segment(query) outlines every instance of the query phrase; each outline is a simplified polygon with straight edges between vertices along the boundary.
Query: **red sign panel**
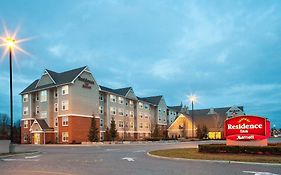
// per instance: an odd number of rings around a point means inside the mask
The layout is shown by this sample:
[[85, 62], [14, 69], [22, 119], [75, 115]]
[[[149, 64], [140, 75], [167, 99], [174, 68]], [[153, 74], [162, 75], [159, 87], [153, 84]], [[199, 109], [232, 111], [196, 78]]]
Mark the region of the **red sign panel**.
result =
[[268, 138], [270, 135], [270, 123], [266, 118], [255, 116], [248, 116], [244, 115], [246, 116], [239, 116], [231, 118], [225, 121], [225, 135], [227, 139], [234, 140], [259, 140]]

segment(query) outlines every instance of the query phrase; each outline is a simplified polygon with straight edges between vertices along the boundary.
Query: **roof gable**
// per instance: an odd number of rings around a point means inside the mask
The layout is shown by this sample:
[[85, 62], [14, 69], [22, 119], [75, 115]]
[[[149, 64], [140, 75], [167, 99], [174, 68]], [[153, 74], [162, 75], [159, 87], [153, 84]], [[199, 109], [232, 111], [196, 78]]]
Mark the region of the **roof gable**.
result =
[[152, 104], [159, 105], [160, 102], [163, 97], [161, 94], [160, 96], [156, 96], [146, 97], [138, 97], [139, 99], [150, 103]]

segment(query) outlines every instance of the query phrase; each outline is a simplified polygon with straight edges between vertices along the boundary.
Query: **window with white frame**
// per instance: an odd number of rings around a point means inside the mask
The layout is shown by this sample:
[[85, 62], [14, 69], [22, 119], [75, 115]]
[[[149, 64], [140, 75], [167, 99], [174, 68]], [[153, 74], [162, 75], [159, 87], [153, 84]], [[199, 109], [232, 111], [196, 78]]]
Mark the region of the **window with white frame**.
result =
[[64, 100], [63, 102], [62, 100], [62, 110], [64, 111], [69, 109], [69, 104], [68, 100]]
[[39, 114], [39, 106], [36, 106], [36, 114]]
[[68, 132], [62, 132], [62, 142], [68, 142]]
[[110, 107], [110, 114], [112, 115], [116, 115], [116, 107]]
[[47, 100], [47, 90], [44, 90], [40, 92], [40, 101], [42, 102], [46, 102]]
[[149, 115], [145, 114], [145, 118], [148, 118], [148, 116]]
[[23, 115], [28, 115], [28, 107], [23, 107]]
[[128, 106], [128, 100], [126, 100], [125, 103], [126, 106]]
[[62, 126], [68, 126], [68, 116], [63, 116], [62, 119]]
[[99, 94], [99, 100], [102, 101], [103, 101], [103, 94]]
[[54, 91], [54, 98], [57, 98], [58, 97], [58, 93], [56, 88]]
[[119, 108], [118, 110], [118, 114], [121, 116], [125, 115], [124, 114], [124, 109], [123, 108]]
[[119, 128], [123, 128], [124, 126], [124, 122], [121, 120], [119, 120], [118, 123]]
[[116, 101], [116, 96], [114, 95], [110, 95], [110, 101], [115, 103]]
[[134, 128], [134, 122], [131, 121], [130, 124], [130, 128]]
[[124, 102], [124, 98], [122, 97], [118, 97], [119, 104], [123, 104]]
[[25, 120], [24, 123], [24, 128], [28, 128], [28, 120]]
[[55, 103], [54, 106], [54, 112], [58, 112], [58, 103]]
[[158, 111], [161, 112], [161, 108], [159, 108]]
[[134, 117], [134, 112], [132, 111], [130, 111], [130, 117]]
[[129, 100], [130, 107], [133, 107], [134, 106], [134, 102], [131, 100]]
[[47, 111], [42, 111], [40, 115], [41, 118], [47, 118]]
[[39, 101], [39, 95], [37, 91], [36, 96], [36, 101]]
[[125, 116], [128, 117], [129, 115], [129, 111], [127, 109], [125, 112]]
[[23, 97], [23, 102], [28, 102], [28, 94], [24, 94]]
[[143, 108], [143, 104], [144, 103], [140, 102], [138, 103], [140, 108], [142, 109]]
[[100, 126], [103, 127], [103, 119], [101, 119], [100, 122]]
[[140, 121], [139, 128], [143, 128], [143, 123], [141, 122]]
[[147, 122], [146, 121], [145, 126], [146, 129], [150, 127], [149, 126]]
[[103, 106], [99, 106], [99, 113], [102, 114], [103, 114]]
[[62, 95], [66, 95], [69, 94], [69, 86], [67, 85], [63, 86], [62, 87]]
[[140, 119], [141, 118], [143, 118], [143, 113], [141, 111], [139, 114]]

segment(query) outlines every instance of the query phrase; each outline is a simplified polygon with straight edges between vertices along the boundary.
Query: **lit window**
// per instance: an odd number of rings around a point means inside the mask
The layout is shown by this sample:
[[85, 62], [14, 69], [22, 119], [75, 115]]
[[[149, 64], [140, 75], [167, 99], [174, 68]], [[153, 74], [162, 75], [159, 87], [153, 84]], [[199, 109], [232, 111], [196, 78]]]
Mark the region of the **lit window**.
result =
[[116, 115], [116, 108], [114, 107], [110, 107], [110, 114], [112, 115]]
[[47, 100], [47, 90], [43, 90], [43, 92], [42, 90], [40, 95], [41, 97], [40, 96], [41, 102], [46, 102]]
[[134, 128], [134, 122], [130, 122], [130, 128]]
[[28, 115], [28, 107], [23, 107], [23, 115]]
[[62, 95], [67, 95], [69, 92], [69, 86], [67, 85], [63, 86], [62, 87]]
[[124, 102], [124, 98], [120, 97], [118, 97], [119, 104], [123, 104]]
[[28, 94], [24, 94], [23, 97], [23, 102], [28, 102]]
[[62, 101], [62, 110], [64, 111], [69, 109], [69, 105], [68, 100], [64, 100], [66, 101]]
[[129, 113], [129, 111], [127, 109], [125, 112], [125, 116], [128, 117]]
[[24, 128], [28, 128], [28, 120], [25, 120], [24, 123]]
[[118, 124], [119, 128], [123, 128], [124, 126], [124, 122], [120, 120], [119, 119]]
[[110, 95], [110, 101], [115, 103], [116, 101], [116, 96], [114, 95]]
[[145, 118], [148, 118], [148, 116], [149, 115], [145, 114]]
[[139, 128], [143, 128], [143, 123], [140, 123], [139, 126]]
[[62, 132], [62, 142], [68, 142], [68, 132]]
[[140, 112], [139, 115], [140, 118], [144, 117], [143, 116], [142, 112]]
[[39, 114], [39, 106], [36, 106], [36, 114]]
[[42, 111], [40, 116], [42, 117], [40, 118], [47, 118], [47, 111]]
[[145, 128], [149, 128], [147, 121], [145, 124]]
[[99, 113], [102, 114], [103, 114], [103, 106], [99, 106]]
[[118, 110], [118, 114], [121, 116], [125, 115], [124, 114], [124, 109], [120, 108]]
[[143, 106], [143, 103], [141, 102], [139, 102], [139, 106], [142, 110]]
[[134, 117], [134, 112], [132, 111], [130, 111], [130, 117]]
[[68, 126], [68, 116], [64, 116], [63, 118], [62, 116], [62, 126]]
[[56, 102], [54, 105], [54, 112], [58, 112], [58, 104]]
[[129, 101], [130, 107], [133, 107], [134, 105], [133, 101], [131, 100]]

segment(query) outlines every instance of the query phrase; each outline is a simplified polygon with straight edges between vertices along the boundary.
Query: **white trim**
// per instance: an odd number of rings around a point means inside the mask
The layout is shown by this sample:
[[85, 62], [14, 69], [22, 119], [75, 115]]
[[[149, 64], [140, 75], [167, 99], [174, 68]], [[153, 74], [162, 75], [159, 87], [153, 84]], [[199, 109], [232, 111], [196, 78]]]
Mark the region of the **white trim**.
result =
[[58, 133], [58, 131], [31, 131], [31, 133], [45, 133], [43, 132], [48, 133]]
[[39, 80], [38, 81], [35, 87], [36, 88], [37, 88], [39, 83], [42, 78], [42, 76], [43, 76], [47, 74], [55, 85], [56, 83], [50, 75], [46, 69], [45, 70], [43, 74]]
[[[85, 71], [87, 71], [85, 69], [89, 68], [86, 66], [73, 80], [70, 82], [74, 84], [74, 81]], [[91, 72], [90, 71], [90, 73], [91, 73]]]
[[38, 125], [42, 131], [43, 131], [43, 130], [40, 125], [37, 121], [36, 118], [35, 120], [31, 126], [30, 127], [30, 131], [33, 131], [31, 129], [32, 127], [35, 123], [38, 124]]
[[21, 95], [28, 93], [37, 92], [44, 90], [50, 89], [54, 87], [59, 87], [64, 85], [73, 84], [72, 82], [67, 82], [67, 83], [56, 85], [50, 86], [43, 88], [41, 88], [34, 90], [29, 91], [22, 93], [19, 94]]
[[35, 118], [25, 118], [20, 120], [23, 120], [21, 121], [30, 120], [35, 120]]
[[[92, 115], [88, 115], [74, 114], [61, 114], [63, 115], [58, 115], [58, 117], [70, 116], [73, 117], [82, 117], [93, 118], [93, 116]], [[95, 116], [95, 118], [101, 118], [99, 116]]]

